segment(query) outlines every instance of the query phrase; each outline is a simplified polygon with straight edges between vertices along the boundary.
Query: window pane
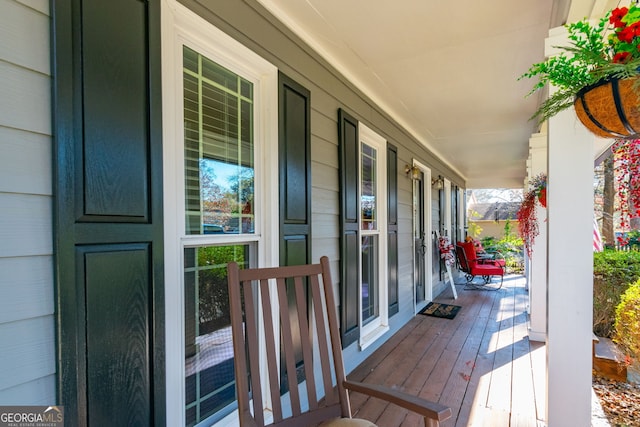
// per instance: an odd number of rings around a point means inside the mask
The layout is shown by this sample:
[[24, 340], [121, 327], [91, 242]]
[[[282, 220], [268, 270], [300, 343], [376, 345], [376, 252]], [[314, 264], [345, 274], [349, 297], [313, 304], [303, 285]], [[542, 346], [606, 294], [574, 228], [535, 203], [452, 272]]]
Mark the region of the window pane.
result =
[[253, 84], [184, 46], [184, 93], [186, 234], [247, 233], [254, 233], [254, 152], [253, 129]]
[[212, 61], [202, 56], [202, 70], [201, 72], [203, 77], [219, 85], [224, 88], [228, 88], [232, 92], [238, 92], [238, 76], [232, 72], [224, 68]]
[[378, 279], [377, 275], [378, 257], [378, 236], [374, 235], [362, 236], [362, 317], [364, 325], [378, 316]]
[[365, 230], [373, 230], [377, 229], [376, 200], [376, 150], [366, 144], [362, 144], [361, 163], [361, 227]]
[[226, 266], [231, 261], [237, 262], [243, 269], [249, 265], [249, 245], [231, 245], [229, 246], [215, 246], [184, 249], [185, 315], [185, 364], [186, 426], [192, 426], [233, 403], [235, 399], [235, 381]]

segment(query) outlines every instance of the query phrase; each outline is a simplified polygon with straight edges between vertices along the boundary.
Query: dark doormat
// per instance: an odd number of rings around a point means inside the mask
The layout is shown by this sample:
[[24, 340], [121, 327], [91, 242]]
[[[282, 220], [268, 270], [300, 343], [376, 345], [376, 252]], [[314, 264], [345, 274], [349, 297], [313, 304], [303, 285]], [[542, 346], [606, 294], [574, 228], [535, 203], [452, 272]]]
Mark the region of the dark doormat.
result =
[[458, 312], [461, 308], [461, 306], [433, 302], [429, 302], [426, 307], [419, 312], [419, 314], [430, 316], [450, 319], [454, 319]]

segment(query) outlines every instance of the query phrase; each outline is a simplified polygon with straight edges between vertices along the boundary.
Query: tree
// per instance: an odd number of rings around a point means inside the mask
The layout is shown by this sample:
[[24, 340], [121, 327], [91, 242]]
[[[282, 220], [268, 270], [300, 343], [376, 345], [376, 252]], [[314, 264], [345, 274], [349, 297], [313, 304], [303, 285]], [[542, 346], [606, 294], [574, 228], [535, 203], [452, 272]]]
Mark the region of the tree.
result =
[[251, 168], [242, 167], [238, 174], [229, 179], [230, 189], [228, 196], [234, 200], [236, 204], [236, 208], [234, 211], [240, 219], [241, 232], [245, 233], [252, 232], [254, 228], [254, 170]]
[[474, 189], [470, 190], [478, 203], [508, 202], [517, 202], [522, 201], [523, 197], [522, 189]]

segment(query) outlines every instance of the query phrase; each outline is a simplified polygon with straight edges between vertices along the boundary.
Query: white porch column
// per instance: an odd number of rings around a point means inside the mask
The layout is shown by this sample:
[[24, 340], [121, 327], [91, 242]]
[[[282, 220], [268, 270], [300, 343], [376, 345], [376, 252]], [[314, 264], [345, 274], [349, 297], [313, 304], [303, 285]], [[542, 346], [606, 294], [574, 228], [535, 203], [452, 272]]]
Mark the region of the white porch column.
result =
[[[547, 423], [548, 427], [591, 426], [592, 351], [593, 252], [592, 245], [593, 211], [593, 157], [594, 136], [588, 132], [576, 118], [574, 111], [569, 109], [550, 119], [548, 125], [548, 274], [547, 379]], [[551, 29], [546, 46], [566, 45], [566, 32], [564, 28]], [[547, 51], [547, 56], [554, 53]]]
[[[529, 265], [529, 292], [530, 314], [529, 337], [530, 341], [538, 341], [545, 342], [547, 337], [547, 212], [546, 208], [538, 205], [536, 209], [540, 233], [535, 240]], [[547, 133], [536, 133], [529, 139], [530, 155], [530, 164], [529, 175], [530, 179], [541, 173], [547, 173]]]
[[[525, 285], [525, 289], [529, 292], [529, 285], [531, 281], [531, 261], [528, 255], [526, 250], [523, 250], [524, 261], [525, 265], [525, 277], [526, 281]], [[526, 170], [527, 172], [524, 180], [523, 181], [523, 191], [527, 191], [529, 179], [531, 176], [531, 154], [529, 151], [529, 156], [526, 162]], [[530, 301], [527, 307], [527, 314], [530, 314], [531, 310], [531, 304]]]

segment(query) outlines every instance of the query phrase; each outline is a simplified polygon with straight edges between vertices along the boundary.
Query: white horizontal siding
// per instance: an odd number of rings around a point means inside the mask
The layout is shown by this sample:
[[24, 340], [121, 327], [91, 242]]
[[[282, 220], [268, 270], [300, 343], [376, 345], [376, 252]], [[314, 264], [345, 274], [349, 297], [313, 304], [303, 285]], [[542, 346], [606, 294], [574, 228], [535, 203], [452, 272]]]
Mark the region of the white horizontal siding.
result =
[[52, 190], [51, 178], [52, 170], [51, 138], [48, 136], [15, 129], [0, 127], [0, 168], [0, 192], [4, 192], [45, 195], [52, 195]]
[[52, 315], [0, 324], [0, 341], [4, 350], [0, 353], [0, 374], [1, 382], [0, 389], [5, 389], [38, 379], [55, 373], [55, 335], [53, 317]]
[[54, 313], [53, 270], [53, 261], [51, 255], [34, 257], [0, 258], [0, 300], [0, 324]]
[[49, 405], [56, 400], [56, 379], [54, 374], [14, 386], [4, 390], [0, 390], [0, 403], [3, 405]]
[[[51, 77], [25, 69], [19, 66], [5, 62], [0, 58], [0, 114], [0, 126], [23, 129], [47, 135], [51, 135]], [[0, 44], [6, 42], [1, 39]], [[0, 6], [0, 14], [3, 12]]]
[[50, 46], [49, 2], [45, 0], [2, 0], [0, 4], [0, 344], [0, 404], [44, 405], [56, 403], [56, 371], [53, 266], [52, 221], [52, 168]]
[[0, 245], [0, 257], [52, 255], [52, 201], [51, 197], [4, 193], [0, 193], [0, 233], [2, 237]]
[[17, 0], [16, 2], [24, 5], [42, 13], [48, 16], [50, 12], [49, 9], [49, 1], [43, 0]]
[[[2, 12], [0, 16], [0, 57], [5, 61], [46, 75], [50, 75], [49, 45], [49, 17], [43, 13], [18, 2], [8, 1], [3, 1]], [[39, 0], [31, 2], [47, 5], [47, 1]]]

